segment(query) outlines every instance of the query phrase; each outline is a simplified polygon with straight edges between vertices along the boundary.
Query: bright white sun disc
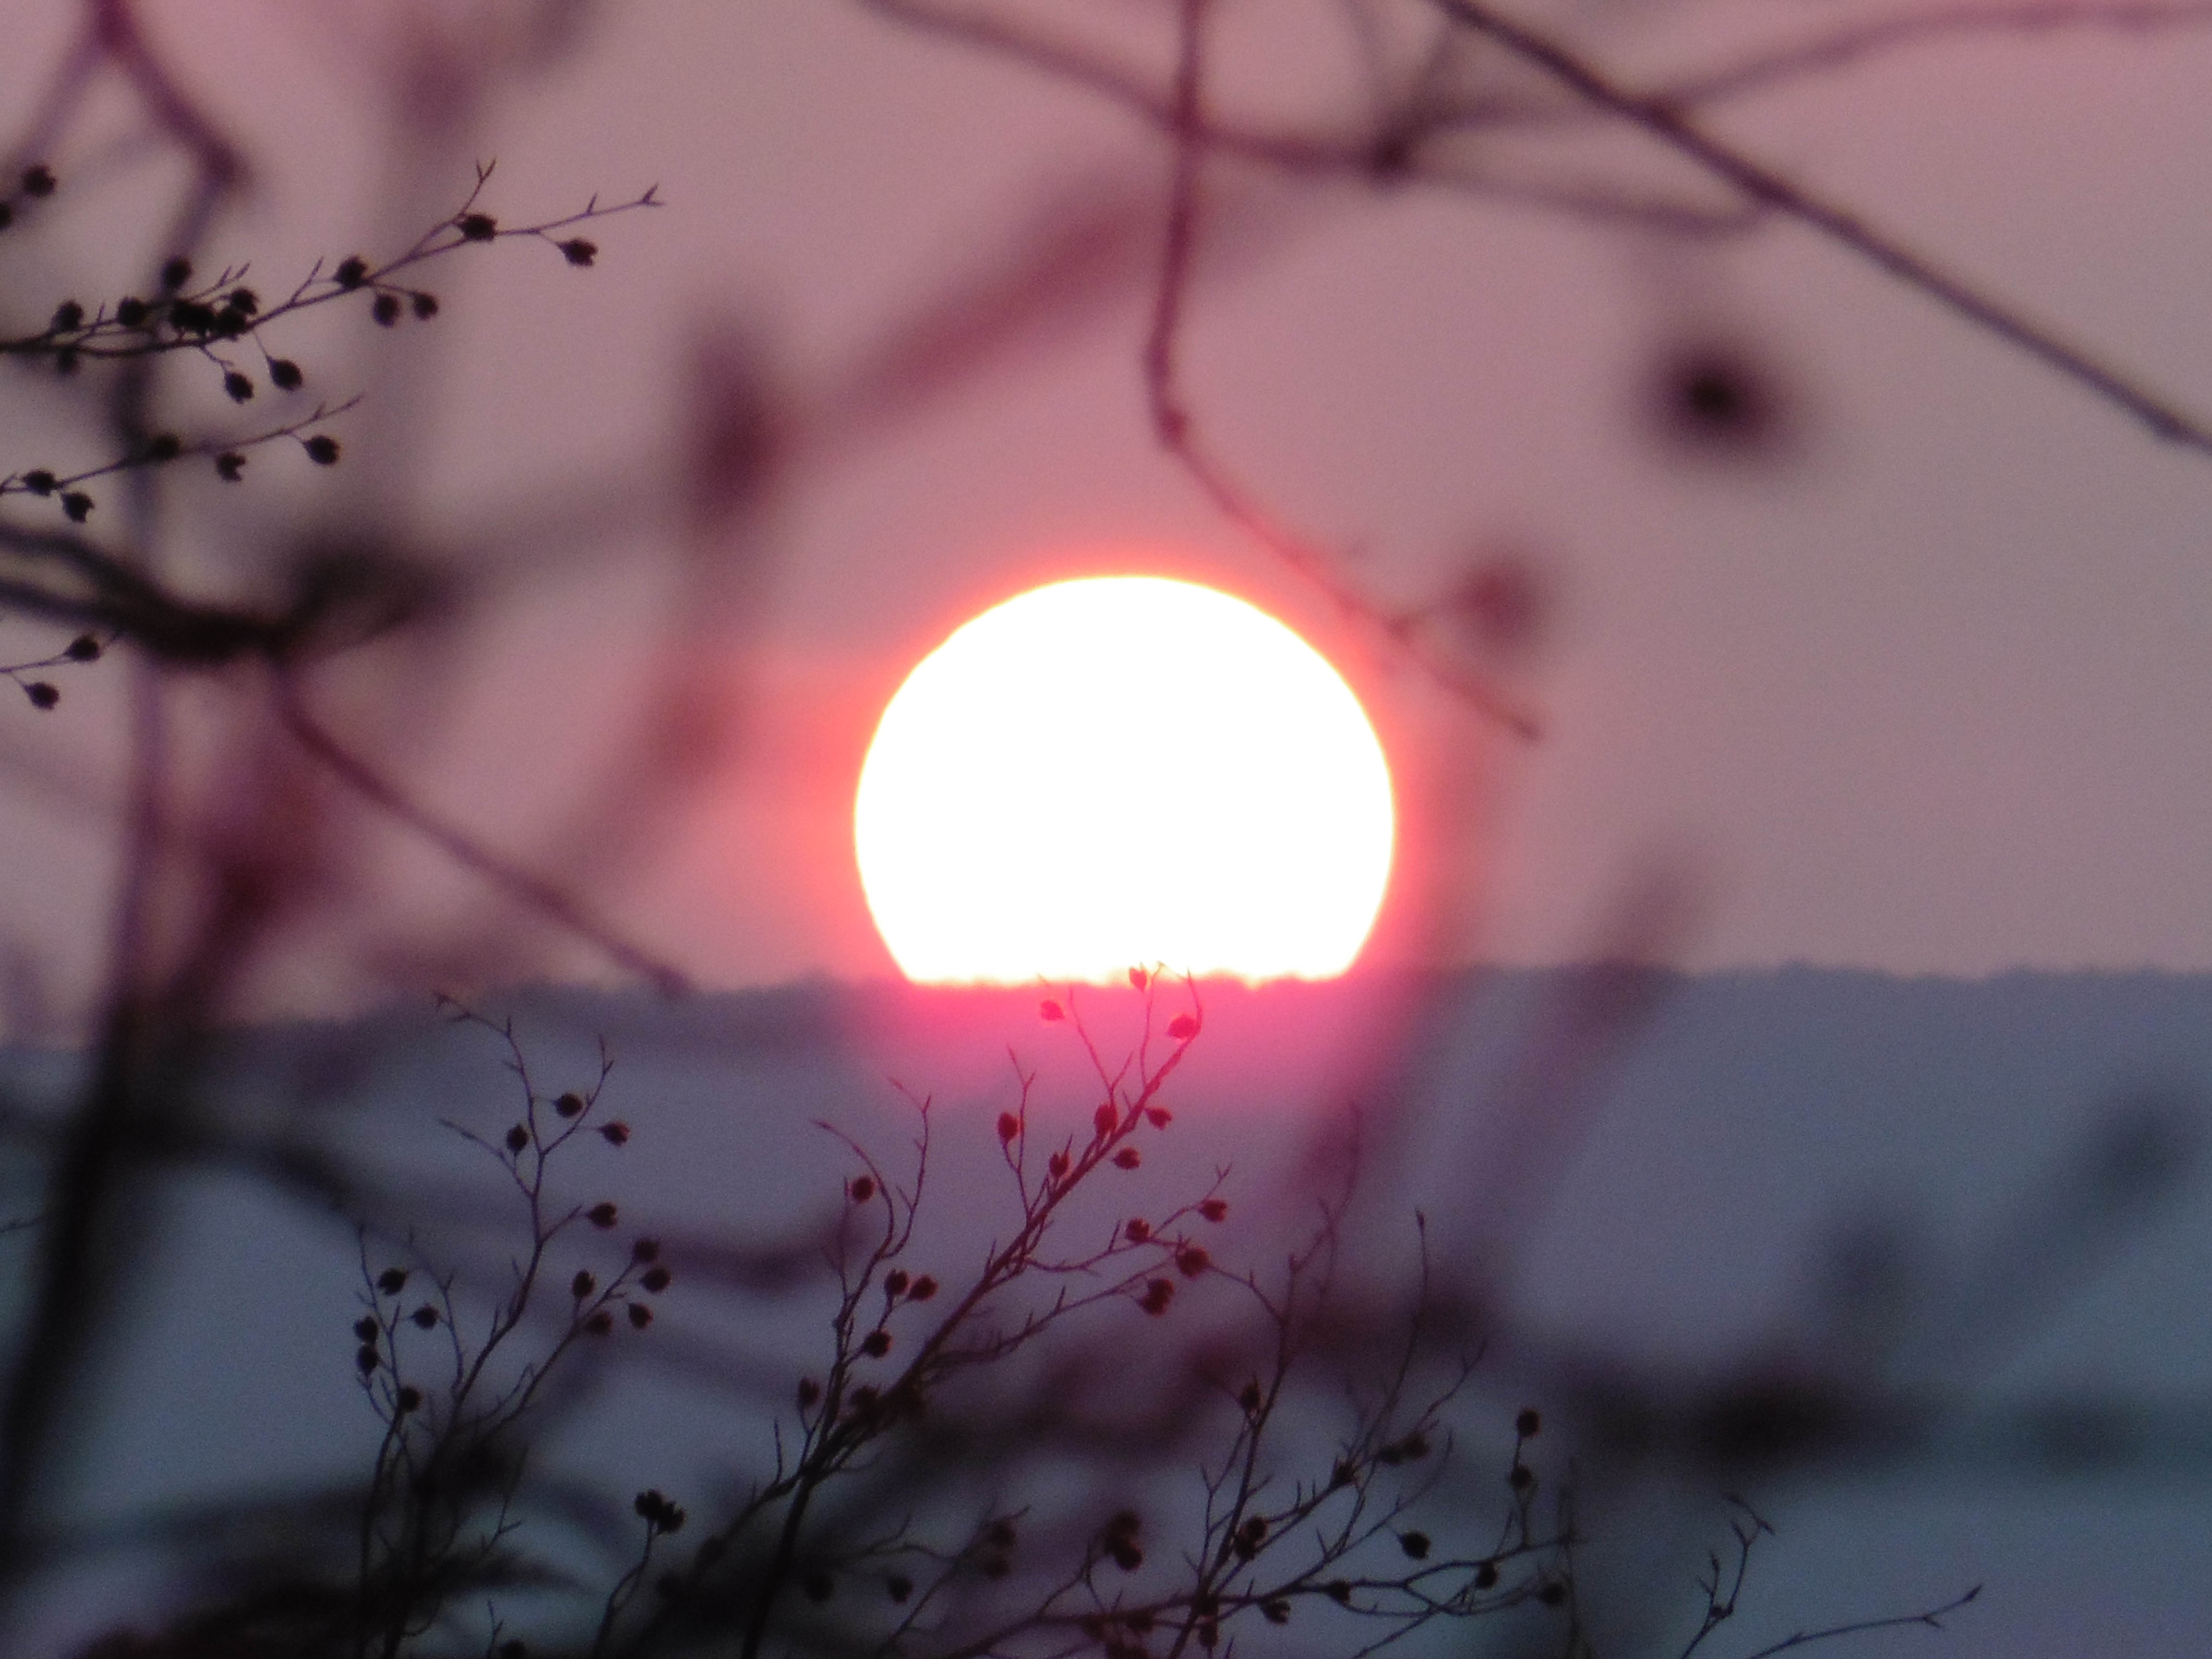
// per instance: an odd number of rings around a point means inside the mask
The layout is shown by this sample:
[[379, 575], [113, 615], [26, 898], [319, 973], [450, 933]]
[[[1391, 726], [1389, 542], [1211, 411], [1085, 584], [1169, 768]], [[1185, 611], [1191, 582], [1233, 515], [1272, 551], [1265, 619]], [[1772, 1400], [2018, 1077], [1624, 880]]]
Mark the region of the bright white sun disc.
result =
[[1245, 602], [1187, 581], [1109, 576], [1055, 583], [1003, 603], [960, 628], [914, 670], [885, 709], [863, 766], [855, 807], [855, 849], [868, 905], [890, 953], [908, 978], [924, 981], [1109, 981], [1137, 963], [1252, 978], [1332, 976], [1348, 967], [1370, 929], [1387, 883], [1395, 830], [1390, 781], [1379, 743], [1355, 696], [1328, 662], [1289, 629]]

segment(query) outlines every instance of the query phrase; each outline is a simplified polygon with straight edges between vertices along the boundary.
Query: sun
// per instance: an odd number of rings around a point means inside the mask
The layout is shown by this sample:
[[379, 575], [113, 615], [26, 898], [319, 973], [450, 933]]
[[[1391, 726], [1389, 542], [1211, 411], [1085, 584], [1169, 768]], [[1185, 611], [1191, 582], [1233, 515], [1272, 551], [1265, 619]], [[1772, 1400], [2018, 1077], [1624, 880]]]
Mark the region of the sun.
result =
[[891, 956], [908, 979], [930, 982], [1110, 981], [1139, 963], [1205, 975], [1331, 977], [1350, 966], [1371, 927], [1388, 882], [1395, 830], [1390, 775], [1374, 729], [1344, 678], [1290, 629], [1241, 599], [1186, 581], [1139, 575], [1064, 580], [1021, 594], [965, 623], [915, 668], [885, 708], [860, 772], [854, 816], [857, 861], [868, 905]]

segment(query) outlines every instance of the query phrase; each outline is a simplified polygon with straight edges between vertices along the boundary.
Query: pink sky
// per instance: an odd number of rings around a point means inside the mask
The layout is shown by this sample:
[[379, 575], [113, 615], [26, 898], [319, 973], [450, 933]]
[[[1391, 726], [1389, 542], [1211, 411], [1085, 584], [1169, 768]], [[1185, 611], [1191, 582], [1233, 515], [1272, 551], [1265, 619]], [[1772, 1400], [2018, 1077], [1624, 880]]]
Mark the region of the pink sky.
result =
[[[696, 699], [736, 714], [716, 769], [600, 896], [629, 930], [712, 984], [886, 972], [851, 869], [850, 793], [875, 712], [909, 665], [965, 617], [1039, 579], [1135, 568], [1213, 580], [1302, 627], [1354, 679], [1393, 744], [1420, 870], [1401, 888], [1401, 910], [1449, 902], [1455, 950], [1548, 961], [1586, 949], [1623, 881], [1657, 856], [1694, 875], [1701, 918], [1681, 950], [1697, 965], [1810, 961], [1975, 974], [2014, 964], [2212, 966], [2212, 591], [2201, 569], [2212, 465], [2161, 450], [2117, 415], [1798, 232], [1778, 229], [1715, 252], [1652, 245], [1468, 197], [1319, 189], [1299, 199], [1240, 195], [1234, 246], [1210, 246], [1184, 348], [1199, 420], [1278, 511], [1358, 556], [1361, 578], [1400, 598], [1437, 591], [1479, 550], [1511, 544], [1544, 559], [1565, 599], [1554, 649], [1516, 682], [1548, 727], [1534, 746], [1483, 731], [1211, 512], [1151, 439], [1138, 376], [1142, 283], [1131, 279], [1038, 345], [917, 409], [805, 447], [762, 526], [751, 588], [690, 671]], [[702, 323], [743, 327], [801, 405], [816, 408], [916, 313], [988, 271], [1047, 204], [1109, 179], [1138, 189], [1165, 166], [1158, 141], [1103, 104], [823, 0], [640, 0], [598, 21], [583, 50], [516, 94], [453, 153], [497, 155], [499, 210], [522, 218], [659, 183], [667, 208], [606, 225], [588, 276], [519, 258], [503, 278], [451, 276], [436, 343], [380, 368], [354, 453], [402, 466], [427, 507], [478, 501], [665, 453], [684, 362]], [[2197, 407], [2212, 407], [2212, 349], [2200, 321], [2208, 244], [2186, 158], [2212, 146], [2212, 40], [2181, 35], [2004, 39], [1934, 46], [1729, 110], [1723, 131]], [[438, 739], [407, 758], [427, 792], [521, 854], [617, 742], [663, 591], [591, 571], [551, 576], [482, 623]], [[263, 270], [285, 272], [360, 236], [391, 141], [368, 63], [407, 8], [192, 7], [199, 84], [254, 143], [262, 192], [227, 235]], [[101, 699], [89, 692], [35, 730], [11, 718], [0, 750], [30, 783], [0, 806], [11, 842], [41, 872], [13, 898], [22, 938], [52, 952], [97, 904]], [[1717, 328], [1768, 352], [1799, 409], [1795, 453], [1772, 466], [1683, 465], [1644, 440], [1635, 398], [1657, 341]], [[1757, 8], [1581, 14], [1560, 23], [1639, 73], [1698, 62], [1718, 43], [1771, 38]], [[1298, 110], [1326, 106], [1328, 40], [1316, 23], [1243, 64], [1242, 90]], [[380, 915], [447, 903], [454, 882], [393, 849]], [[1575, 148], [1573, 166], [1671, 178], [1626, 140]], [[76, 805], [34, 782], [58, 769], [94, 775]], [[431, 216], [467, 181], [417, 182]], [[82, 245], [48, 254], [59, 271], [97, 264]]]

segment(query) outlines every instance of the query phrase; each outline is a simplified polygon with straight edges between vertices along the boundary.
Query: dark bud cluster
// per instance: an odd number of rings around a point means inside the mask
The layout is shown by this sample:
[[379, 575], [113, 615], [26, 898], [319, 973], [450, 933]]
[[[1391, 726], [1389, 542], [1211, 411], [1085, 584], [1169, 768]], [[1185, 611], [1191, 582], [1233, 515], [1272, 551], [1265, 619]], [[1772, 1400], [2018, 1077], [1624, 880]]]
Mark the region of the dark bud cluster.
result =
[[397, 1295], [404, 1289], [409, 1276], [406, 1270], [395, 1267], [383, 1270], [377, 1280], [379, 1291], [386, 1295]]
[[1143, 1565], [1144, 1555], [1139, 1542], [1140, 1519], [1134, 1511], [1124, 1510], [1110, 1518], [1102, 1534], [1101, 1542], [1105, 1553], [1124, 1571], [1134, 1571]]
[[638, 1493], [634, 1501], [634, 1508], [638, 1516], [646, 1521], [649, 1528], [660, 1533], [672, 1534], [681, 1529], [685, 1519], [685, 1512], [656, 1489], [647, 1489]]
[[562, 241], [558, 245], [568, 263], [573, 266], [589, 267], [593, 264], [599, 251], [597, 246], [587, 239], [575, 238]]
[[497, 235], [496, 221], [489, 215], [472, 212], [463, 216], [456, 222], [456, 227], [465, 240], [474, 241], [489, 241]]
[[586, 1213], [587, 1220], [595, 1227], [603, 1231], [613, 1229], [618, 1219], [618, 1208], [612, 1201], [602, 1201], [590, 1208]]

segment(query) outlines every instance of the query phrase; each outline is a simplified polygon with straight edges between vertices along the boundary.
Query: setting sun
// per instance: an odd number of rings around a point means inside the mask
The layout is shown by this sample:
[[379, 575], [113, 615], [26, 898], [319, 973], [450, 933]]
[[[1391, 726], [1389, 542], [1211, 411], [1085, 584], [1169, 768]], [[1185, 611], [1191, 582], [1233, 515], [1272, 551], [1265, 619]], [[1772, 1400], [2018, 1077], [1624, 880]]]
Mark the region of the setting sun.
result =
[[1289, 629], [1243, 601], [1188, 582], [1148, 577], [1103, 577], [1055, 583], [1007, 601], [964, 623], [915, 667], [885, 709], [863, 766], [855, 808], [856, 854], [868, 904], [890, 954], [909, 979], [928, 981], [1110, 981], [1134, 963], [1249, 978], [1333, 976], [1351, 964], [1373, 923], [1389, 876], [1395, 824], [1389, 772], [1374, 731], [1352, 691], [1328, 663]]

